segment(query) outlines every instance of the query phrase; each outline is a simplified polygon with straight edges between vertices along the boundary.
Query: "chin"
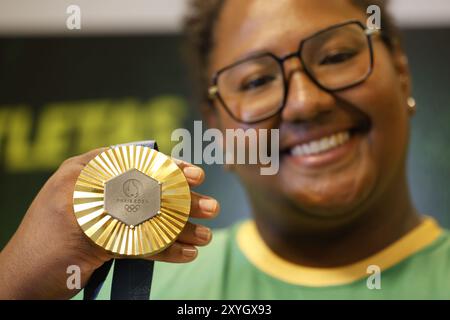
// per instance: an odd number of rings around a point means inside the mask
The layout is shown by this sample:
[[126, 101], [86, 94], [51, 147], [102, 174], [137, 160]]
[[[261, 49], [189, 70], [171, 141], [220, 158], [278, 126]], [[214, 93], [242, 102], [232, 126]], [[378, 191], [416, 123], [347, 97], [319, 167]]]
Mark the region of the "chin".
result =
[[[368, 139], [360, 137], [355, 137], [345, 145], [325, 155], [319, 155], [323, 158], [287, 156], [280, 167], [280, 173], [278, 181], [280, 188], [284, 194], [299, 210], [313, 217], [336, 219], [355, 216], [364, 203], [370, 200], [370, 196], [374, 193], [380, 170], [371, 154]], [[320, 164], [317, 159], [322, 160]], [[330, 159], [334, 161], [324, 161]], [[317, 160], [313, 164], [312, 160]], [[326, 155], [331, 159], [325, 158]]]
[[315, 217], [319, 219], [339, 219], [339, 220], [355, 216], [359, 210], [358, 209], [364, 202], [368, 195], [364, 193], [358, 193], [351, 197], [346, 196], [341, 198], [337, 197], [334, 195], [313, 195], [315, 196], [300, 194], [290, 198], [292, 203], [300, 210], [297, 210], [311, 217]]
[[357, 216], [364, 204], [370, 201], [371, 195], [375, 192], [376, 180], [376, 170], [367, 166], [363, 171], [349, 173], [343, 172], [328, 175], [325, 177], [304, 177], [296, 179], [291, 178], [289, 182], [284, 183], [282, 190], [285, 195], [293, 205], [299, 209], [298, 212], [304, 213], [310, 217], [315, 217], [322, 220], [325, 219], [347, 220]]

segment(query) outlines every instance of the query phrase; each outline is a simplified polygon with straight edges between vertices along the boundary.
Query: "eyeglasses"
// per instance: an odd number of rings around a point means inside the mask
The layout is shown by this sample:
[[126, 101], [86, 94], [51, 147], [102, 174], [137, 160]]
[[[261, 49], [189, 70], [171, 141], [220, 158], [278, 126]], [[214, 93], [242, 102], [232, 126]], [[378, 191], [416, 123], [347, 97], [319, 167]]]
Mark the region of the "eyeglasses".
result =
[[209, 89], [209, 96], [211, 100], [216, 97], [232, 118], [241, 123], [252, 124], [266, 120], [281, 112], [285, 106], [288, 93], [289, 81], [286, 76], [283, 62], [295, 57], [299, 58], [305, 74], [319, 87], [328, 92], [335, 92], [351, 88], [364, 82], [372, 74], [374, 59], [372, 37], [379, 30], [366, 28], [361, 22], [353, 20], [326, 28], [302, 40], [297, 51], [283, 57], [279, 57], [269, 52], [258, 54], [236, 62], [218, 71], [212, 79], [212, 85]]

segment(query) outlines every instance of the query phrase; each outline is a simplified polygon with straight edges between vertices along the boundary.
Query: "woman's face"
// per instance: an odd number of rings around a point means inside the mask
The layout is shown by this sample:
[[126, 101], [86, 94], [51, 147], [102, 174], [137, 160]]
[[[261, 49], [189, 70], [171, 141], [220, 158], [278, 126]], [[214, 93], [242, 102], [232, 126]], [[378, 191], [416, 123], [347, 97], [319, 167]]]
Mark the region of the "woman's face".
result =
[[[335, 93], [326, 92], [314, 84], [305, 74], [298, 59], [290, 59], [283, 65], [289, 78], [289, 88], [286, 105], [281, 114], [256, 125], [246, 125], [233, 120], [216, 100], [216, 121], [222, 130], [232, 128], [251, 128], [280, 129], [280, 167], [277, 175], [262, 177], [258, 166], [244, 165], [234, 166], [235, 170], [250, 192], [265, 197], [269, 194], [294, 206], [297, 214], [306, 213], [310, 216], [333, 218], [351, 216], [382, 194], [399, 179], [404, 168], [406, 148], [408, 141], [408, 108], [406, 103], [409, 92], [406, 63], [401, 58], [401, 54], [390, 52], [381, 39], [376, 37], [373, 42], [375, 61], [373, 72], [367, 80], [356, 87]], [[254, 52], [268, 51], [280, 57], [296, 51], [301, 40], [326, 27], [354, 19], [365, 23], [367, 17], [361, 9], [353, 6], [350, 0], [281, 0], [277, 1], [255, 0], [227, 0], [221, 12], [215, 31], [215, 43], [210, 58], [209, 75]], [[292, 155], [294, 149], [339, 133], [343, 136], [349, 134], [351, 138], [342, 145], [317, 154]]]

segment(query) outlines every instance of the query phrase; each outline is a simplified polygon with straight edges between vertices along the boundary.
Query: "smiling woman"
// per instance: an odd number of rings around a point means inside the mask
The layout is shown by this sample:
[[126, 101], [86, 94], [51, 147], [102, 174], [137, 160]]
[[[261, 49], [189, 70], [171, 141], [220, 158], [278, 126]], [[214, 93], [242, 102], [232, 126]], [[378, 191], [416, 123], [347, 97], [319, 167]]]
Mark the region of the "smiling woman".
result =
[[[187, 221], [175, 242], [162, 251], [144, 258], [156, 261], [151, 297], [157, 299], [450, 299], [450, 233], [416, 209], [407, 184], [406, 163], [411, 121], [415, 108], [407, 59], [400, 44], [399, 36], [382, 0], [245, 0], [193, 0], [186, 30], [204, 118], [218, 135], [252, 129], [255, 144], [271, 147], [269, 139], [262, 140], [260, 133], [278, 130], [280, 146], [278, 174], [262, 175], [260, 164], [226, 164], [239, 178], [247, 192], [252, 210], [251, 219], [213, 233], [202, 225]], [[66, 160], [43, 187], [29, 208], [18, 230], [0, 255], [0, 298], [71, 298], [75, 293], [66, 286], [68, 265], [80, 265], [81, 285], [115, 256], [90, 242], [83, 234], [73, 213], [73, 188], [82, 169], [103, 150], [94, 151]], [[189, 218], [214, 218], [219, 210], [219, 202], [208, 196], [190, 192]], [[198, 186], [205, 180], [205, 173], [199, 168], [184, 161], [175, 161], [191, 189]], [[381, 8], [382, 30], [373, 30], [366, 25], [368, 5], [377, 5]], [[133, 183], [119, 189], [121, 197], [137, 197], [141, 186]], [[113, 276], [111, 272], [98, 296], [108, 300]], [[88, 215], [97, 232], [97, 214], [108, 216], [114, 215], [114, 208]], [[170, 226], [147, 219], [163, 235], [172, 233]], [[183, 197], [167, 202], [178, 211]], [[130, 239], [126, 234], [110, 237], [108, 242]], [[246, 155], [251, 147], [248, 139], [242, 144]], [[180, 215], [175, 211], [171, 221], [179, 223]], [[43, 277], [50, 269], [53, 277]], [[84, 179], [91, 180], [90, 172]]]
[[[280, 129], [280, 170], [276, 176], [261, 176], [257, 166], [230, 166], [246, 188], [252, 207], [253, 219], [217, 233], [212, 244], [201, 251], [198, 259], [187, 266], [158, 266], [156, 274], [153, 298], [225, 298], [302, 299], [325, 298], [353, 299], [370, 298], [449, 298], [450, 280], [445, 271], [449, 269], [450, 236], [431, 219], [417, 212], [410, 197], [406, 173], [406, 155], [409, 141], [410, 121], [415, 109], [407, 60], [400, 44], [398, 32], [386, 10], [386, 1], [320, 0], [316, 1], [290, 0], [279, 1], [195, 0], [186, 27], [194, 72], [204, 115], [211, 127], [221, 130], [245, 128]], [[376, 4], [382, 9], [382, 29], [378, 33], [365, 27], [367, 7]], [[186, 281], [185, 289], [178, 287], [176, 293], [166, 288], [174, 281]], [[377, 287], [370, 284], [372, 270], [379, 270]]]
[[[210, 48], [203, 53], [205, 68], [201, 69], [218, 89], [216, 95], [207, 98], [205, 112], [211, 126], [221, 129], [248, 127], [280, 129], [280, 147], [282, 151], [280, 173], [272, 178], [260, 176], [254, 167], [240, 166], [233, 168], [249, 191], [257, 223], [263, 236], [278, 239], [303, 236], [336, 236], [352, 225], [367, 228], [368, 223], [404, 226], [402, 231], [396, 227], [378, 246], [383, 247], [420, 223], [409, 199], [405, 174], [405, 157], [408, 140], [410, 112], [407, 102], [411, 94], [408, 65], [384, 10], [383, 16], [388, 29], [383, 29], [380, 36], [372, 33], [364, 27], [366, 13], [362, 4], [347, 0], [306, 2], [302, 1], [283, 1], [270, 4], [255, 0], [237, 8], [234, 0], [216, 2], [217, 18], [210, 35]], [[322, 266], [351, 262], [358, 258], [358, 250], [351, 250], [355, 256], [343, 255], [334, 263], [325, 255], [326, 261], [310, 261]], [[234, 84], [254, 78], [252, 88], [243, 90]], [[308, 264], [309, 256], [292, 258]], [[397, 207], [394, 213], [387, 209], [386, 204]], [[285, 250], [287, 255], [304, 250]], [[199, 8], [207, 8], [203, 1], [198, 1]], [[252, 113], [257, 108], [265, 113]], [[376, 252], [379, 248], [364, 248]]]

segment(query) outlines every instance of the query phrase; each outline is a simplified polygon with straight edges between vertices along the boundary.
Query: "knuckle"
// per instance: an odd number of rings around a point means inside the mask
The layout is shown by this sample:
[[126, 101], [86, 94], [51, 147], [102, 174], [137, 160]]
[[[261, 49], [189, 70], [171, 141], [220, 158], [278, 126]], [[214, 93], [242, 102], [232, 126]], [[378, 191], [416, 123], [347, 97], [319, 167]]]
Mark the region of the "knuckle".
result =
[[60, 168], [66, 167], [71, 165], [77, 161], [78, 157], [79, 156], [72, 156], [74, 157], [70, 157], [66, 159], [61, 163]]
[[58, 170], [50, 179], [51, 181], [51, 185], [53, 189], [60, 191], [64, 190], [69, 187], [73, 187], [74, 183], [80, 172], [77, 167], [68, 167], [62, 170]]

